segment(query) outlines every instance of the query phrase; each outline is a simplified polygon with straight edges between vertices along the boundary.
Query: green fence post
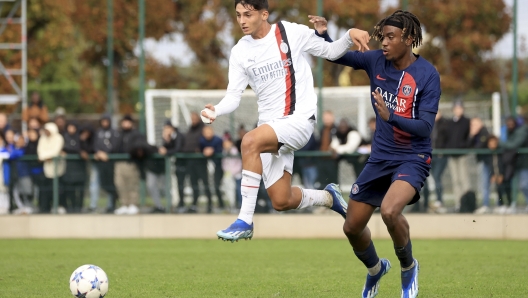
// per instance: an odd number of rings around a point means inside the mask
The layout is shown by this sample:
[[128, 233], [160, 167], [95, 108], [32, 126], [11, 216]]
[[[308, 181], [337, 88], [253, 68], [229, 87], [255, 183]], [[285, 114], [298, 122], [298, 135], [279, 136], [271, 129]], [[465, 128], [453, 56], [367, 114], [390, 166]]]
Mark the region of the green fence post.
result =
[[60, 157], [54, 157], [53, 159], [54, 167], [53, 186], [53, 213], [56, 214], [58, 213], [59, 190], [58, 171], [57, 166], [58, 168], [58, 158]]
[[171, 157], [167, 156], [164, 157], [165, 167], [165, 196], [167, 200], [166, 214], [167, 213], [171, 213], [172, 205], [172, 197], [171, 192], [172, 188], [171, 177]]
[[145, 180], [140, 178], [139, 192], [140, 194], [140, 206], [145, 206], [146, 202], [146, 185]]

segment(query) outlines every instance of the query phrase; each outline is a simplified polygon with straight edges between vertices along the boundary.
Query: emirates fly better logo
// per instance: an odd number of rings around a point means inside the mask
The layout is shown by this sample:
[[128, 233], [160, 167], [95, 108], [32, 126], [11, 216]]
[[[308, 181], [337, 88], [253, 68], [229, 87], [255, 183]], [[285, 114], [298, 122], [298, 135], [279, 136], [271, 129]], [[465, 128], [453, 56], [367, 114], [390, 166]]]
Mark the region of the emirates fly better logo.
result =
[[[290, 58], [282, 60], [272, 63], [265, 63], [259, 64], [251, 68], [252, 73], [256, 79], [260, 78], [264, 82], [271, 79], [284, 78], [287, 74], [287, 69], [292, 63], [291, 59]], [[285, 43], [283, 44], [287, 47]]]

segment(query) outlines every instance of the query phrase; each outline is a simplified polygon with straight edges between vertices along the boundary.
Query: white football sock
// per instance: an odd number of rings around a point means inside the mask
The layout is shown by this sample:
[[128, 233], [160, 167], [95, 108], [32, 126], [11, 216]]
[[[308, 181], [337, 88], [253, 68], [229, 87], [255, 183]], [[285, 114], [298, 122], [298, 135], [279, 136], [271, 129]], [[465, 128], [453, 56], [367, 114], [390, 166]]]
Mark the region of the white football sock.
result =
[[368, 269], [368, 273], [370, 276], [374, 276], [378, 274], [381, 269], [381, 261], [378, 261], [378, 262], [375, 266], [371, 268], [366, 268]]
[[306, 208], [312, 206], [322, 206], [330, 208], [333, 204], [333, 199], [331, 195], [328, 191], [323, 190], [305, 189], [299, 187], [303, 196], [299, 205], [296, 209], [301, 209]]
[[261, 175], [247, 170], [242, 170], [242, 177], [241, 186], [242, 202], [240, 212], [238, 218], [251, 225], [253, 221], [253, 217], [255, 210], [258, 192], [260, 187]]

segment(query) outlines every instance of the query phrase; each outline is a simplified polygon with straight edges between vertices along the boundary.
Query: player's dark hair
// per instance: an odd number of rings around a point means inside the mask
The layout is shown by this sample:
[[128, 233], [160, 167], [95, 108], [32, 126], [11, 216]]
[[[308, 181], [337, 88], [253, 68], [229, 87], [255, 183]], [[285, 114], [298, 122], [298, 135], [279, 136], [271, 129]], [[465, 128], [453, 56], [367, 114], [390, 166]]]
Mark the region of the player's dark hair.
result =
[[398, 10], [391, 15], [381, 20], [375, 25], [374, 30], [371, 37], [378, 41], [383, 40], [383, 28], [385, 25], [389, 25], [401, 28], [402, 30], [402, 37], [404, 40], [411, 36], [412, 40], [412, 47], [416, 47], [422, 44], [422, 32], [421, 25], [419, 19], [415, 15], [410, 12], [401, 10]]
[[268, 1], [266, 0], [235, 0], [235, 9], [238, 4], [242, 4], [245, 8], [251, 8], [256, 10], [259, 11], [265, 9], [263, 10], [268, 10]]

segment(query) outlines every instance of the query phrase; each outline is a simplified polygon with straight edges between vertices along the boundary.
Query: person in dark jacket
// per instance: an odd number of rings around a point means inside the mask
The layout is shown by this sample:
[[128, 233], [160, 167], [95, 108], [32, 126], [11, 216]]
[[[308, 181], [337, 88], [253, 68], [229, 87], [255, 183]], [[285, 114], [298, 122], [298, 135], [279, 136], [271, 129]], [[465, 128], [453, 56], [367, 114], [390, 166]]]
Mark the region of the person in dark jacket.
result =
[[[91, 173], [97, 177], [96, 181], [100, 186], [109, 196], [107, 207], [107, 213], [113, 213], [116, 206], [116, 201], [118, 197], [117, 189], [114, 182], [114, 161], [108, 159], [108, 154], [113, 152], [117, 142], [118, 134], [116, 130], [112, 129], [111, 124], [111, 119], [109, 115], [104, 115], [100, 120], [100, 127], [95, 134], [93, 144], [94, 158], [95, 160], [93, 164], [95, 173]], [[91, 181], [90, 189], [91, 195], [90, 209], [94, 212], [96, 208], [99, 195], [99, 191], [93, 181]]]
[[[185, 181], [185, 179], [188, 175], [191, 181], [193, 193], [193, 201], [199, 197], [199, 190], [197, 187], [199, 178], [202, 172], [207, 171], [207, 163], [206, 159], [192, 159], [178, 158], [176, 161], [176, 173], [178, 184], [178, 192], [180, 196], [180, 204], [178, 210], [180, 212], [184, 212], [183, 204]], [[188, 131], [185, 135], [183, 144], [181, 149], [181, 153], [201, 153], [200, 148], [199, 141], [202, 135], [202, 130], [204, 125], [200, 118], [199, 114], [196, 112], [191, 112], [191, 125]], [[197, 206], [193, 205], [186, 211], [190, 213], [197, 213]], [[211, 192], [207, 187], [206, 192]]]
[[[503, 205], [503, 200], [505, 199], [509, 202], [511, 199], [508, 194], [505, 190], [504, 185], [504, 163], [502, 162], [503, 156], [499, 149], [499, 139], [493, 135], [489, 135], [487, 139], [487, 148], [493, 153], [484, 155], [482, 159], [486, 169], [489, 169], [489, 180], [488, 185], [495, 184], [498, 197], [498, 207], [497, 212], [504, 209], [500, 207]], [[474, 212], [477, 214], [481, 214], [490, 213], [491, 211], [489, 203], [489, 194], [486, 200], [483, 201], [483, 205]]]
[[130, 142], [129, 153], [133, 162], [135, 162], [139, 170], [140, 176], [142, 180], [146, 180], [147, 184], [147, 189], [154, 202], [155, 206], [151, 213], [164, 213], [165, 209], [161, 203], [161, 197], [159, 184], [163, 184], [164, 189], [165, 168], [163, 159], [156, 159], [151, 156], [159, 152], [159, 149], [155, 146], [148, 143], [146, 136], [140, 133], [135, 133]]
[[[160, 159], [154, 160], [147, 160], [146, 170], [147, 168], [146, 177], [146, 181], [150, 194], [154, 201], [155, 207], [152, 212], [156, 213], [166, 212], [161, 203], [161, 199], [160, 188], [165, 190], [165, 161]], [[162, 134], [162, 145], [158, 150], [158, 154], [170, 156], [180, 151], [183, 144], [183, 135], [179, 132], [177, 128], [173, 126], [171, 121], [167, 120], [164, 124]], [[178, 206], [183, 207], [183, 196], [181, 196]]]
[[[222, 157], [216, 157], [217, 154], [222, 154], [223, 150], [223, 140], [219, 137], [215, 135], [212, 126], [205, 126], [202, 131], [202, 136], [200, 139], [200, 149], [205, 156], [214, 163], [215, 168], [214, 175], [214, 185], [215, 191], [218, 201], [219, 208], [224, 209], [224, 204], [222, 192], [220, 188], [221, 186], [222, 179], [224, 175], [224, 171], [222, 167]], [[208, 170], [200, 174], [200, 179], [206, 189], [209, 188], [208, 175]], [[208, 207], [207, 209], [208, 213], [212, 213], [212, 205], [211, 196], [208, 195]], [[192, 203], [196, 206], [196, 201]], [[207, 189], [206, 192], [207, 195]]]
[[16, 186], [18, 182], [19, 172], [19, 165], [20, 161], [18, 159], [23, 156], [24, 152], [22, 147], [17, 146], [17, 141], [19, 137], [14, 130], [9, 129], [5, 133], [5, 152], [9, 154], [9, 159], [3, 161], [4, 177], [4, 181], [6, 186], [8, 186], [10, 205], [9, 211], [14, 212], [16, 206], [22, 204], [16, 204]]
[[38, 143], [40, 135], [38, 130], [32, 129], [27, 130], [28, 141], [24, 149], [24, 156], [33, 158], [27, 162], [32, 183], [38, 187], [38, 193], [34, 194], [38, 197], [39, 208], [43, 206], [43, 202], [51, 201], [52, 195], [52, 186], [46, 183], [47, 179], [44, 175], [43, 164], [38, 161], [37, 151]]
[[[513, 187], [512, 183], [516, 181], [515, 176], [520, 175], [519, 180], [521, 191], [526, 195], [526, 190], [523, 185], [527, 183], [522, 178], [528, 178], [521, 175], [523, 173], [522, 169], [525, 169], [527, 161], [525, 156], [518, 156], [518, 149], [528, 144], [528, 126], [525, 124], [519, 125], [514, 117], [509, 117], [506, 119], [507, 135], [507, 140], [499, 145], [503, 150], [502, 161], [504, 165], [504, 191], [507, 193], [511, 193]], [[503, 205], [501, 209], [499, 209], [499, 213], [507, 213], [512, 214], [517, 212], [516, 199], [512, 194], [511, 197], [512, 200]]]
[[[464, 109], [462, 101], [458, 100], [454, 102], [453, 109], [453, 118], [447, 123], [449, 134], [447, 135], [446, 148], [453, 149], [467, 149], [469, 146], [470, 120], [464, 116]], [[450, 160], [448, 165], [450, 170], [452, 180], [453, 190], [456, 202], [455, 208], [458, 211], [460, 207], [460, 200], [463, 195], [471, 189], [469, 177], [467, 157], [466, 155], [457, 154], [450, 156]]]
[[95, 153], [94, 147], [94, 143], [95, 135], [93, 127], [90, 125], [83, 125], [79, 130], [79, 135], [81, 151], [80, 154], [81, 158], [86, 162], [86, 167], [89, 169], [87, 173], [87, 179], [89, 179], [90, 203], [89, 211], [94, 212], [96, 208], [91, 208], [91, 201], [97, 202], [99, 195], [99, 179], [97, 170], [94, 163], [89, 157]]
[[16, 134], [13, 129], [6, 130], [4, 135], [5, 141], [5, 149], [9, 155], [9, 159], [3, 162], [4, 174], [4, 179], [8, 188], [9, 198], [10, 204], [9, 211], [12, 212], [15, 210], [15, 193], [14, 195], [15, 186], [18, 180], [18, 176], [17, 165], [18, 161], [17, 159], [23, 155], [23, 151], [16, 148]]
[[[490, 135], [482, 120], [477, 117], [470, 119], [469, 148], [480, 149], [484, 149], [488, 148], [488, 139]], [[490, 191], [490, 186], [491, 170], [485, 160], [488, 155], [486, 154], [480, 154], [476, 153], [476, 160], [480, 167], [479, 171], [480, 173], [480, 179], [481, 193], [482, 191], [484, 205], [481, 207], [488, 206]], [[477, 209], [475, 212], [479, 212]]]
[[[83, 204], [85, 184], [87, 177], [86, 161], [83, 159], [68, 159], [66, 162], [66, 169], [65, 173], [61, 178], [63, 188], [63, 192], [67, 207], [67, 211], [70, 213], [81, 213]], [[80, 137], [77, 124], [73, 122], [71, 122], [66, 125], [66, 131], [64, 135], [64, 143], [63, 152], [77, 158], [81, 157], [82, 150]]]
[[[115, 184], [118, 190], [121, 207], [115, 210], [115, 214], [121, 215], [126, 214], [134, 215], [139, 213], [138, 202], [139, 204], [139, 191], [140, 173], [137, 163], [132, 160], [120, 160], [115, 163], [115, 172], [114, 174]], [[125, 115], [120, 122], [120, 129], [115, 148], [112, 152], [114, 153], [129, 154], [133, 149], [135, 139], [139, 133], [134, 127], [134, 121], [130, 115]]]
[[[334, 152], [333, 156], [320, 158], [318, 160], [318, 184], [321, 188], [329, 183], [333, 182], [338, 181], [338, 167], [337, 156]], [[335, 117], [332, 111], [324, 111], [322, 116], [323, 126], [320, 132], [320, 146], [319, 150], [322, 152], [333, 152], [331, 149], [331, 143], [337, 131], [335, 124]]]
[[[30, 169], [28, 161], [22, 160], [17, 160], [16, 163], [17, 180], [15, 186], [13, 194], [15, 198], [15, 201], [18, 207], [18, 210], [15, 210], [14, 213], [21, 214], [31, 214], [33, 211], [32, 205], [33, 201], [33, 186]], [[26, 141], [24, 137], [19, 136], [15, 144], [17, 150], [21, 151], [23, 156], [25, 153]]]
[[81, 155], [84, 160], [88, 160], [89, 156], [90, 155], [95, 153], [94, 146], [94, 131], [91, 125], [84, 125], [86, 126], [82, 126], [79, 130], [79, 135], [81, 151]]
[[[437, 213], [445, 213], [446, 209], [443, 205], [443, 186], [442, 177], [448, 162], [448, 157], [442, 154], [435, 154], [432, 159], [431, 168], [431, 174], [434, 180], [435, 185], [436, 199], [432, 206], [432, 210]], [[440, 110], [439, 110], [435, 118], [435, 124], [432, 131], [431, 138], [433, 149], [445, 149], [447, 145], [447, 140], [449, 133], [449, 120], [444, 118]], [[427, 181], [424, 188], [424, 193], [429, 190]]]

